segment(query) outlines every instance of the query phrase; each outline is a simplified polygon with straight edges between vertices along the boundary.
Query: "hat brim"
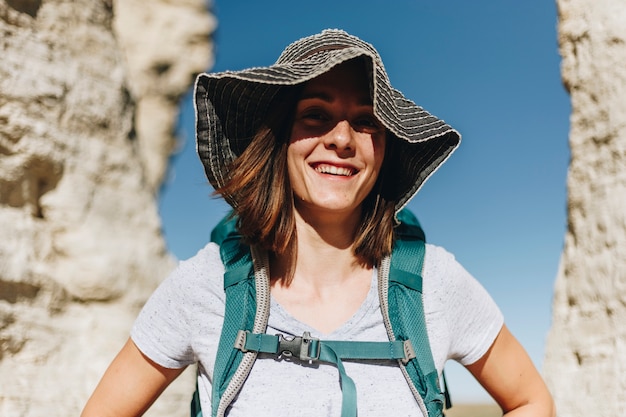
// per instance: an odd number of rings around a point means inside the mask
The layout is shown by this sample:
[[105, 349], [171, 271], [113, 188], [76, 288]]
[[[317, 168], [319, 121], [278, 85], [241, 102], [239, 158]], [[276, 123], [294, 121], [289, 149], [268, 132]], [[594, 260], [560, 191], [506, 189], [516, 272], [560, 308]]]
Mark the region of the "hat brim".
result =
[[[339, 64], [358, 57], [365, 57], [370, 69], [372, 99], [375, 115], [397, 141], [394, 145], [393, 160], [387, 161], [388, 166], [385, 182], [386, 194], [391, 195], [396, 204], [396, 212], [403, 208], [417, 192], [423, 184], [452, 153], [459, 146], [461, 136], [442, 120], [432, 115], [391, 87], [380, 58], [372, 46], [341, 31], [334, 31], [336, 47], [329, 48], [329, 39], [321, 39], [329, 30], [321, 34], [296, 42], [287, 48], [277, 63], [269, 67], [259, 67], [236, 72], [204, 73], [198, 76], [195, 85], [196, 133], [197, 149], [208, 179], [214, 188], [221, 188], [229, 179], [228, 167], [243, 151], [250, 142], [261, 125], [272, 102], [283, 87], [302, 84], [327, 72]], [[312, 40], [295, 50], [293, 46], [308, 39]], [[320, 43], [325, 44], [325, 48], [317, 52]]]

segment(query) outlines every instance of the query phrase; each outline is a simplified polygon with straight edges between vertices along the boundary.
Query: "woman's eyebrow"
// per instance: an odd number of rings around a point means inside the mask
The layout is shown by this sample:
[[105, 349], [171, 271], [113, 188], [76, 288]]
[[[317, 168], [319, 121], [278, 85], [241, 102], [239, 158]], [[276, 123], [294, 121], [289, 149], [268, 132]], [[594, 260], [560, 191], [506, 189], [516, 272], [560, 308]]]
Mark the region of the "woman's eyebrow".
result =
[[333, 100], [331, 96], [330, 95], [323, 92], [305, 92], [300, 96], [299, 101], [303, 100], [312, 99], [317, 99], [328, 102], [332, 102]]
[[[329, 94], [319, 91], [319, 92], [315, 91], [311, 92], [303, 92], [298, 100], [299, 101], [311, 99], [318, 99], [329, 103], [333, 101], [333, 97]], [[367, 95], [365, 95], [357, 101], [357, 104], [361, 106], [372, 106], [373, 104], [371, 98]]]

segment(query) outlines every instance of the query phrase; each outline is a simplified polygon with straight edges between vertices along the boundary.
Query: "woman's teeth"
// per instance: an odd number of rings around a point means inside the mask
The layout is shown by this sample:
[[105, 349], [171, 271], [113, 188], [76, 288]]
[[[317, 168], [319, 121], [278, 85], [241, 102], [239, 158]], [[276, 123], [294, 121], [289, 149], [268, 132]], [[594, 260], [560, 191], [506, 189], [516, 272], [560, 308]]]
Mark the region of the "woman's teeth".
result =
[[319, 165], [314, 169], [320, 173], [333, 175], [344, 176], [350, 176], [354, 174], [354, 170], [350, 168], [344, 167], [340, 167], [329, 165]]

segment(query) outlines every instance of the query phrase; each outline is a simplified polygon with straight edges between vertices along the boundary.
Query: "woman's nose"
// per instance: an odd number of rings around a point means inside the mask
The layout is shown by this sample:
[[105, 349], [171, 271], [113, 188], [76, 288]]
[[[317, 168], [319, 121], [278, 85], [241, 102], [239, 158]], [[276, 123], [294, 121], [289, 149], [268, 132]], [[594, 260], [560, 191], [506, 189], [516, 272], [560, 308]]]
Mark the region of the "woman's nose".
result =
[[355, 137], [354, 138], [355, 132], [350, 123], [346, 120], [340, 120], [325, 136], [325, 145], [330, 148], [340, 150], [349, 149], [353, 149]]

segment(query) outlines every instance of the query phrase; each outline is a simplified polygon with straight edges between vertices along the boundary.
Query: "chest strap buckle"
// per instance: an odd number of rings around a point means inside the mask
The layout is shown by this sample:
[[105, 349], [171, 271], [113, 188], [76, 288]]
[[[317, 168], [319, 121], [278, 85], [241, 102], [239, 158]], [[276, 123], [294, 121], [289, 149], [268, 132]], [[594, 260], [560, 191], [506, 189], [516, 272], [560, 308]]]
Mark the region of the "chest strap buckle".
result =
[[278, 354], [288, 357], [296, 357], [303, 361], [315, 361], [319, 360], [321, 348], [319, 341], [319, 339], [311, 337], [310, 332], [304, 332], [302, 336], [286, 337], [282, 334], [278, 334], [279, 342]]

